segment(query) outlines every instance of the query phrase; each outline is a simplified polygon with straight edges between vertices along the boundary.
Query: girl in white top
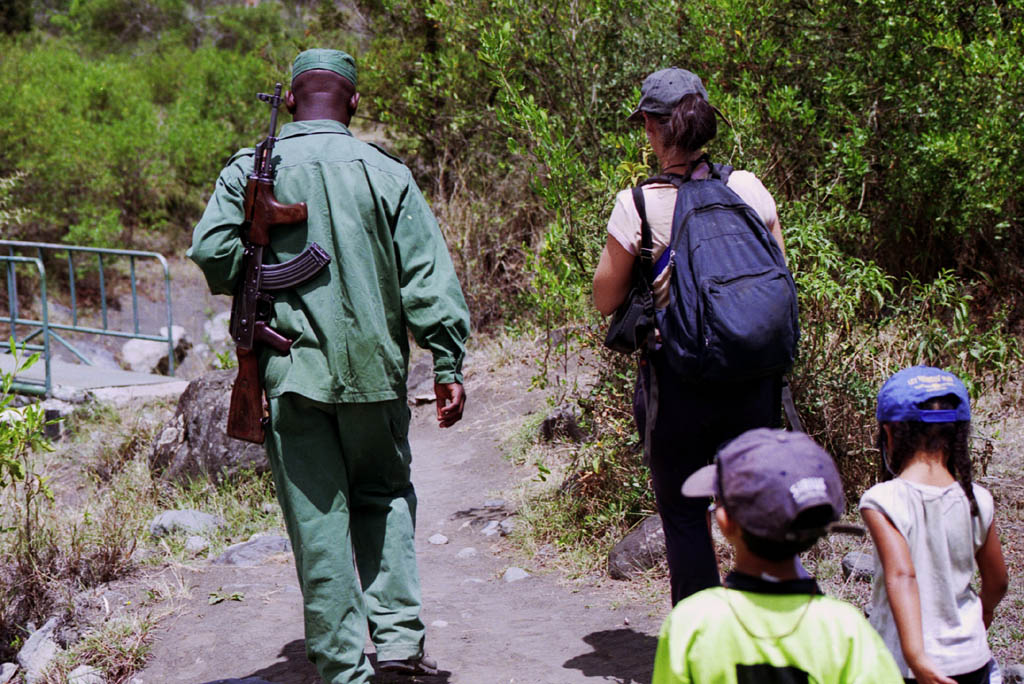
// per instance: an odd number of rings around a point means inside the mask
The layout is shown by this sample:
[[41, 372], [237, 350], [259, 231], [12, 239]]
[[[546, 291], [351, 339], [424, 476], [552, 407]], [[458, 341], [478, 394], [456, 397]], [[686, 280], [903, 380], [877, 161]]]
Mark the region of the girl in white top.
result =
[[[917, 366], [900, 371], [887, 381], [878, 395], [879, 446], [888, 480], [869, 489], [860, 500], [860, 511], [875, 543], [876, 569], [868, 620], [879, 632], [908, 682], [951, 684], [980, 684], [990, 682], [997, 671], [987, 643], [986, 631], [1007, 588], [1007, 573], [995, 524], [992, 494], [972, 481], [968, 441], [970, 429], [970, 403], [965, 387], [956, 376], [935, 368]], [[976, 567], [981, 572], [980, 594], [970, 586]]]

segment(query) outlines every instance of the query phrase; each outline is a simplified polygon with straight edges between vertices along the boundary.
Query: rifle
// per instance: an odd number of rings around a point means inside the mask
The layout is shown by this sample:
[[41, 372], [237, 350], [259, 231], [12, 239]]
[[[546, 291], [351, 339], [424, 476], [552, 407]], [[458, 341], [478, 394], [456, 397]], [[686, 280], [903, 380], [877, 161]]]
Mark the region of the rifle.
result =
[[270, 128], [267, 137], [256, 146], [253, 173], [248, 177], [244, 202], [244, 219], [240, 234], [243, 244], [243, 276], [233, 298], [230, 333], [236, 344], [238, 371], [232, 390], [226, 432], [232, 438], [263, 444], [266, 423], [262, 384], [259, 372], [259, 345], [266, 345], [281, 353], [287, 353], [293, 341], [271, 328], [268, 322], [273, 314], [273, 292], [290, 288], [310, 280], [328, 264], [331, 258], [318, 244], [312, 243], [299, 255], [281, 264], [263, 264], [264, 248], [270, 244], [270, 232], [272, 228], [297, 224], [307, 219], [307, 205], [303, 202], [287, 205], [279, 203], [273, 192], [273, 150], [276, 139], [277, 114], [281, 99], [281, 84], [277, 82], [273, 95], [258, 92], [257, 97], [271, 106]]

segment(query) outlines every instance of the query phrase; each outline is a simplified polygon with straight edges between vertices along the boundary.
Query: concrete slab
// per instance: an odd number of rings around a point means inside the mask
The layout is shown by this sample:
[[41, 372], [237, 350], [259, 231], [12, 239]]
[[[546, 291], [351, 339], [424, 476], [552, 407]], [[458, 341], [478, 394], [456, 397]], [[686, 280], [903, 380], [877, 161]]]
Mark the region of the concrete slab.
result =
[[[51, 360], [52, 395], [59, 397], [77, 397], [82, 401], [89, 395], [98, 400], [119, 403], [140, 399], [178, 396], [187, 386], [187, 381], [171, 377]], [[45, 366], [41, 360], [27, 370], [17, 375], [18, 380], [42, 384], [45, 382]], [[15, 369], [15, 363], [11, 354], [0, 354], [0, 371], [11, 374]]]

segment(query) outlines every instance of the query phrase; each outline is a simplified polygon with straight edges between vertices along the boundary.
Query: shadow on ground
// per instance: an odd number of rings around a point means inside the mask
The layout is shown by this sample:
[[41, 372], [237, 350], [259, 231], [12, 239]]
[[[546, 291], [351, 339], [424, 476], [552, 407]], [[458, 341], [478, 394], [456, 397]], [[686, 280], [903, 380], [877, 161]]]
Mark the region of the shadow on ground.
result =
[[[284, 646], [278, 656], [285, 660], [240, 678], [224, 679], [208, 682], [204, 684], [321, 684], [321, 680], [316, 669], [311, 662], [307, 659], [304, 640], [294, 640]], [[378, 674], [375, 680], [375, 684], [449, 684], [451, 672], [441, 670], [437, 675], [412, 677], [387, 674]], [[376, 655], [368, 654], [370, 660], [376, 670]]]
[[563, 668], [580, 670], [586, 677], [595, 677], [621, 684], [645, 684], [651, 680], [654, 657], [657, 645], [657, 638], [626, 628], [593, 632], [583, 637], [583, 641], [593, 647], [593, 652], [574, 657], [564, 663]]

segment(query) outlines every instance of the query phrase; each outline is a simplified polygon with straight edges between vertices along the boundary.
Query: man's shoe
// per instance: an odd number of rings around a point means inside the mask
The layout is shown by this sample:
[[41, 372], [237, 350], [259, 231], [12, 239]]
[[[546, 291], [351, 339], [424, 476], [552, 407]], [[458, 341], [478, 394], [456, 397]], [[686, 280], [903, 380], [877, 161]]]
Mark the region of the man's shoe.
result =
[[402, 660], [388, 660], [378, 662], [378, 666], [381, 671], [411, 676], [420, 675], [433, 675], [438, 673], [438, 666], [436, 660], [424, 654], [423, 656], [410, 658]]

